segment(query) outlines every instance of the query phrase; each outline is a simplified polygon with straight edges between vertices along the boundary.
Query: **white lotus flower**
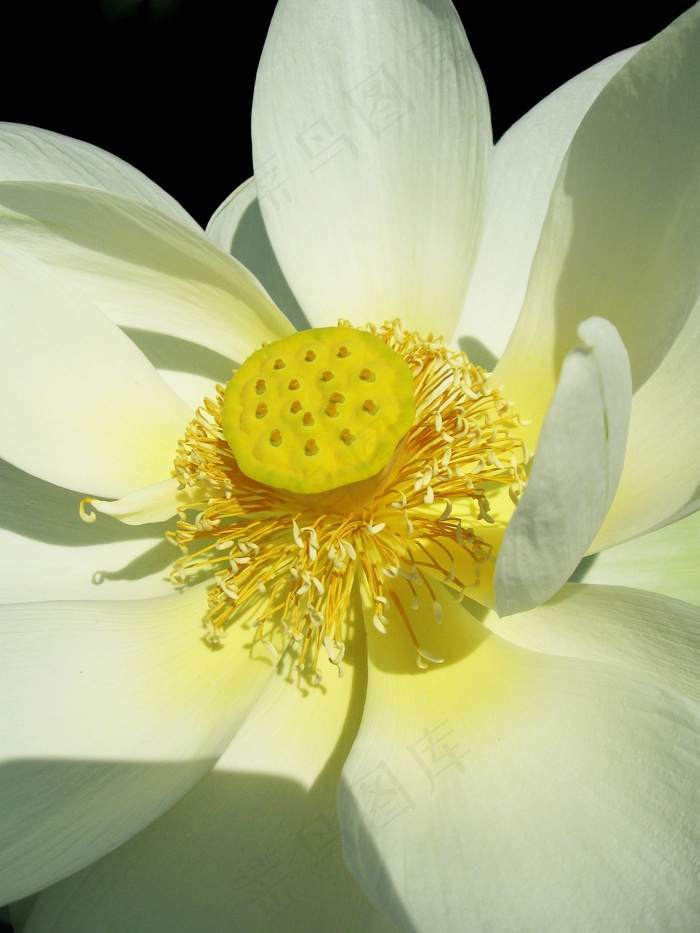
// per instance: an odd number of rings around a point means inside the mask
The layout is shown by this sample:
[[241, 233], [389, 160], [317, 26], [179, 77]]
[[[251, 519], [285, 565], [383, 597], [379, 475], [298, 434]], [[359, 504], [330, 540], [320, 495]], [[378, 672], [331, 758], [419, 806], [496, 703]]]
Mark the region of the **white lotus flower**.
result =
[[[280, 1], [258, 72], [253, 118], [255, 179], [233, 192], [203, 234], [175, 203], [135, 170], [88, 145], [34, 129], [4, 124], [0, 138], [0, 289], [4, 336], [3, 407], [3, 676], [0, 902], [45, 890], [14, 915], [26, 933], [89, 930], [396, 930], [679, 931], [698, 927], [700, 724], [698, 610], [673, 596], [697, 600], [697, 520], [698, 493], [697, 369], [700, 263], [700, 6], [696, 6], [645, 46], [613, 57], [561, 88], [515, 126], [496, 147], [489, 191], [490, 134], [486, 93], [461, 25], [448, 0]], [[287, 282], [313, 326], [403, 320], [380, 333], [418, 369], [440, 362], [471, 383], [420, 395], [421, 439], [439, 438], [441, 461], [408, 439], [396, 462], [423, 457], [417, 506], [400, 499], [385, 523], [371, 491], [362, 522], [332, 555], [320, 511], [312, 530], [295, 526], [272, 489], [260, 494], [261, 515], [239, 514], [246, 533], [233, 552], [248, 590], [220, 651], [202, 634], [210, 572], [201, 583], [173, 589], [161, 521], [192, 504], [233, 462], [220, 437], [211, 455], [215, 405], [178, 455], [179, 478], [203, 474], [192, 487], [168, 478], [193, 407], [264, 341], [290, 340], [292, 326], [268, 295], [292, 312]], [[318, 608], [295, 622], [319, 672], [344, 664], [346, 676], [315, 686], [291, 674], [295, 658], [248, 651], [271, 575], [246, 576], [246, 562], [290, 539], [307, 560], [291, 589], [315, 591], [313, 606], [347, 607], [338, 619]], [[226, 484], [180, 526], [180, 543], [207, 536], [225, 545], [218, 520], [250, 495], [250, 481], [237, 472], [240, 487]], [[521, 417], [491, 436], [480, 413], [453, 443], [442, 414], [456, 422], [454, 392], [492, 399], [497, 422], [507, 398]], [[501, 357], [488, 382], [445, 349], [409, 346], [414, 329]], [[217, 640], [235, 600], [235, 573], [219, 575], [208, 627]], [[117, 518], [75, 528], [80, 492]], [[485, 443], [483, 455], [455, 495], [456, 466]], [[476, 500], [466, 480], [484, 471], [520, 504], [484, 485]], [[403, 576], [388, 561], [381, 541], [391, 531]], [[537, 450], [523, 494], [522, 445]], [[576, 571], [583, 583], [565, 583], [585, 555], [612, 548]], [[404, 559], [422, 546], [432, 573]], [[282, 625], [266, 625], [266, 638], [284, 647]], [[453, 599], [456, 584], [476, 584], [460, 604]], [[338, 562], [335, 584], [314, 568]], [[422, 660], [445, 660], [419, 671], [410, 633]], [[228, 252], [252, 257], [253, 275]], [[353, 567], [358, 586], [341, 589]]]

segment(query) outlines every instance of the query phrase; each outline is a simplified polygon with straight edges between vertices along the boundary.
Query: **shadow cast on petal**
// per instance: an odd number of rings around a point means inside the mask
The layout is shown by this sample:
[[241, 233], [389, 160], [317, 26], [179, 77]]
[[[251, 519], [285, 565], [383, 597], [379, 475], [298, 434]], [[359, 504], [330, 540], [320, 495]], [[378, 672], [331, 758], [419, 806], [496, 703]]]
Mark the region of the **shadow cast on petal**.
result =
[[[123, 331], [148, 359], [156, 369], [164, 369], [201, 376], [214, 382], [226, 384], [231, 377], [233, 362], [228, 357], [202, 345], [174, 336], [141, 329], [123, 327]], [[235, 324], [232, 316], [232, 327]]]
[[[79, 547], [143, 539], [152, 539], [154, 535], [153, 525], [129, 526], [113, 520], [98, 521], [88, 525], [79, 518], [78, 509], [82, 498], [80, 494], [55, 485], [30, 475], [0, 459], [0, 528], [49, 544]], [[159, 535], [169, 529], [175, 529], [176, 518], [157, 527]]]
[[297, 330], [308, 329], [310, 325], [285, 278], [275, 255], [267, 234], [257, 198], [244, 211], [238, 224], [230, 246], [230, 253], [252, 272], [259, 280], [274, 301]]

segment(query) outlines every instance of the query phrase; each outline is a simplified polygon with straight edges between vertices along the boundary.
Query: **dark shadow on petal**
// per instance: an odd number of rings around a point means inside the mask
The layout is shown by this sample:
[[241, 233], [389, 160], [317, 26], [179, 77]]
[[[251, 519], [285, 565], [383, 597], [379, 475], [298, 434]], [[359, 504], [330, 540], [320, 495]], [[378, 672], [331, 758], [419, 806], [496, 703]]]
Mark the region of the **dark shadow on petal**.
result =
[[242, 215], [230, 246], [230, 253], [251, 271], [258, 279], [274, 301], [298, 331], [306, 329], [310, 326], [290, 287], [287, 282], [277, 260], [267, 234], [257, 198], [248, 207]]
[[[78, 854], [86, 844], [96, 856], [121, 842], [128, 833], [121, 824], [132, 809], [148, 814], [150, 806], [143, 801], [144, 785], [140, 784], [141, 801], [132, 801], [128, 789], [138, 775], [148, 774], [148, 797], [152, 804], [154, 816], [171, 804], [207, 769], [206, 761], [158, 763], [131, 761], [62, 760], [27, 758], [7, 761], [0, 766], [0, 799], [4, 811], [13, 813], [16, 821], [11, 832], [0, 824], [0, 876], [3, 880], [2, 890], [11, 901], [32, 893], [43, 883], [42, 874], [32, 868], [33, 862], [42, 863], [41, 854], [56, 851], [69, 872], [79, 869], [87, 856]], [[32, 823], [30, 847], [24, 841], [24, 827]], [[63, 809], [64, 816], [56, 821], [58, 802], [68, 800]], [[75, 856], [70, 851], [72, 846], [76, 847]]]
[[[394, 933], [393, 924], [377, 918], [374, 909], [345, 867], [332, 787], [307, 793], [297, 781], [260, 774], [211, 772], [155, 823], [105, 857], [40, 895], [32, 921], [41, 929], [41, 919], [52, 917], [51, 933], [65, 933], [93, 929], [137, 930], [141, 933], [257, 933], [276, 930], [327, 933], [336, 930], [358, 933]], [[109, 766], [93, 762], [44, 762], [55, 770], [57, 781], [86, 777], [99, 782], [101, 769]], [[144, 765], [158, 782], [168, 765]], [[28, 769], [18, 768], [15, 779], [20, 780]], [[29, 770], [41, 763], [28, 762]]]
[[[130, 526], [102, 515], [93, 523], [87, 524], [80, 519], [78, 509], [82, 495], [32, 476], [0, 459], [0, 528], [49, 544], [81, 547], [127, 540], [154, 539], [154, 525]], [[168, 522], [157, 525], [159, 534], [176, 527], [175, 517]]]
[[416, 588], [421, 601], [418, 610], [410, 609], [413, 593], [401, 578], [393, 582], [390, 588], [399, 599], [421, 648], [441, 658], [443, 663], [436, 665], [430, 663], [425, 671], [416, 664], [417, 652], [402, 618], [394, 605], [390, 605], [385, 620], [388, 633], [376, 636], [372, 620], [373, 610], [365, 613], [365, 623], [371, 635], [368, 648], [372, 664], [382, 671], [397, 675], [430, 677], [432, 668], [445, 667], [457, 662], [475, 650], [491, 634], [471, 612], [471, 600], [456, 603], [450, 590], [436, 581], [430, 582], [441, 602], [443, 614], [442, 623], [437, 621], [430, 596], [423, 585]]
[[579, 583], [584, 582], [587, 574], [595, 562], [598, 554], [593, 554], [583, 558], [577, 567], [568, 579], [567, 583]]
[[475, 337], [471, 336], [461, 336], [457, 341], [459, 348], [473, 364], [477, 365], [490, 372], [494, 369], [497, 362], [497, 356], [490, 350], [479, 340]]
[[367, 895], [374, 904], [381, 903], [384, 910], [388, 910], [391, 917], [396, 919], [400, 929], [410, 933], [414, 933], [416, 928], [409, 919], [388, 873], [382, 863], [371, 835], [364, 826], [362, 809], [349, 789], [342, 785], [341, 777], [341, 791], [339, 795], [339, 812], [344, 830], [344, 841], [348, 865], [352, 865], [355, 860], [357, 852], [361, 853], [360, 860], [378, 868], [372, 872], [372, 889], [367, 891]]
[[[149, 360], [155, 368], [195, 374], [225, 385], [229, 381], [234, 364], [243, 361], [232, 361], [227, 357], [209, 348], [178, 337], [134, 328], [123, 328], [124, 332]], [[235, 327], [235, 321], [232, 316], [231, 326]]]
[[[47, 889], [39, 900], [33, 920], [39, 929], [43, 918], [52, 919], [52, 933], [73, 933], [77, 929], [132, 929], [144, 933], [255, 933], [278, 930], [312, 933], [395, 933], [395, 926], [377, 913], [344, 865], [336, 805], [339, 774], [356, 735], [362, 714], [366, 685], [363, 633], [360, 626], [348, 650], [348, 663], [358, 667], [349, 712], [338, 731], [338, 740], [316, 781], [308, 791], [295, 779], [262, 773], [215, 770], [205, 775], [182, 799], [134, 838], [60, 885]], [[99, 785], [100, 766], [107, 771], [115, 766], [93, 762], [51, 762], [42, 764], [55, 769], [57, 787], [85, 776]], [[282, 761], [286, 754], [299, 755], [293, 717], [278, 750]], [[42, 762], [15, 763], [17, 787]], [[278, 702], [267, 711], [272, 716], [285, 717], [284, 689]], [[141, 765], [152, 770], [156, 784], [167, 765]], [[277, 676], [296, 679], [281, 663]], [[235, 755], [229, 753], [229, 762], [235, 767]]]
[[[109, 580], [140, 580], [160, 570], [164, 577], [168, 576], [175, 559], [178, 555], [176, 550], [167, 540], [163, 540], [147, 550], [118, 570], [107, 571], [96, 569], [93, 575], [93, 582], [97, 587]], [[198, 581], [193, 577], [187, 580], [187, 585], [195, 585]]]

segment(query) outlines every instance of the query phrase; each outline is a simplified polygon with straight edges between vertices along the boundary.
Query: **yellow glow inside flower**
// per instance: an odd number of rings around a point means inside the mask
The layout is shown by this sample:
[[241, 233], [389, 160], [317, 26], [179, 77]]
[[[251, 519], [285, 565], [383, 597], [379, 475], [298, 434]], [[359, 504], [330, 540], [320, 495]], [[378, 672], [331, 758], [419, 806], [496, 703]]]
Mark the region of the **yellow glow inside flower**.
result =
[[[516, 429], [522, 422], [488, 382], [486, 373], [440, 341], [404, 332], [398, 320], [379, 327], [353, 328], [348, 325], [301, 332], [252, 354], [214, 401], [207, 399], [188, 429], [175, 461], [175, 475], [196, 494], [194, 519], [181, 514], [178, 530], [169, 537], [184, 553], [172, 574], [174, 582], [184, 582], [188, 571], [214, 574], [206, 622], [211, 642], [220, 641], [243, 607], [256, 606], [253, 616], [257, 640], [275, 654], [270, 635], [277, 627], [297, 645], [297, 669], [310, 669], [320, 681], [319, 656], [322, 649], [342, 674], [346, 614], [357, 577], [374, 603], [374, 626], [384, 634], [396, 626], [413, 645], [419, 667], [443, 661], [417, 641], [410, 614], [427, 603], [439, 622], [441, 610], [431, 581], [437, 580], [490, 605], [494, 556], [525, 481], [523, 466], [529, 455]], [[407, 606], [397, 593], [397, 577], [405, 579], [414, 597]], [[354, 437], [354, 445], [344, 442], [345, 430]], [[343, 396], [344, 401], [332, 401], [333, 391]], [[349, 456], [354, 449], [363, 452], [356, 460]], [[334, 414], [332, 404], [349, 414]]]

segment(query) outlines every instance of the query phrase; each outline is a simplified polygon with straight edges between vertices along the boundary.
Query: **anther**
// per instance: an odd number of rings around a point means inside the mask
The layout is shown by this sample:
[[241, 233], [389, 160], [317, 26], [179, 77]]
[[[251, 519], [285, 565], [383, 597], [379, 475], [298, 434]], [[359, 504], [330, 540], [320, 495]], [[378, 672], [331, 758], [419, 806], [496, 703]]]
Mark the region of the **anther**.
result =
[[346, 358], [349, 354], [349, 349], [345, 346], [341, 346], [338, 351], [338, 356], [342, 358]]
[[82, 500], [79, 506], [79, 515], [82, 520], [87, 523], [94, 523], [98, 515], [96, 511], [88, 512], [84, 508], [93, 501], [88, 497]]
[[436, 664], [444, 663], [444, 659], [424, 649], [418, 648], [417, 651], [417, 664], [421, 669], [425, 669], [425, 665], [421, 663], [422, 660]]
[[292, 402], [291, 409], [292, 413], [297, 413], [302, 407], [302, 405], [300, 401], [296, 400]]
[[373, 414], [377, 411], [377, 407], [372, 399], [366, 399], [363, 405], [364, 410], [372, 414]]
[[281, 358], [279, 358], [275, 360], [274, 364], [274, 368], [277, 370], [284, 368], [286, 364], [284, 362]]
[[349, 429], [346, 428], [341, 431], [340, 436], [343, 441], [348, 445], [355, 439]]
[[277, 428], [271, 432], [270, 441], [273, 446], [280, 446], [282, 439], [281, 433]]
[[338, 392], [333, 392], [330, 397], [331, 402], [336, 403], [340, 403], [345, 401], [345, 396]]
[[310, 439], [306, 441], [305, 450], [307, 455], [313, 455], [317, 453], [319, 449], [315, 439]]
[[262, 639], [261, 643], [269, 652], [275, 660], [280, 656], [275, 646], [267, 639]]
[[256, 410], [256, 417], [260, 418], [264, 417], [268, 411], [267, 405], [264, 403], [259, 403]]
[[325, 411], [328, 416], [332, 417], [337, 417], [338, 413], [337, 408], [333, 403], [329, 403], [326, 407]]
[[306, 351], [305, 357], [306, 361], [312, 362], [311, 361], [315, 360], [316, 356], [315, 352], [311, 349], [310, 349]]
[[334, 375], [331, 371], [327, 370], [323, 372], [322, 377], [324, 381], [329, 381], [333, 379]]
[[443, 512], [437, 521], [444, 521], [448, 519], [451, 513], [452, 509], [452, 502], [448, 499], [444, 508]]
[[308, 426], [314, 424], [314, 420], [311, 412], [306, 411], [303, 416], [303, 421], [304, 425]]
[[361, 371], [360, 375], [363, 380], [373, 382], [375, 379], [375, 374], [370, 370], [364, 367]]
[[261, 393], [265, 391], [266, 385], [264, 379], [258, 379], [255, 386], [256, 392]]

